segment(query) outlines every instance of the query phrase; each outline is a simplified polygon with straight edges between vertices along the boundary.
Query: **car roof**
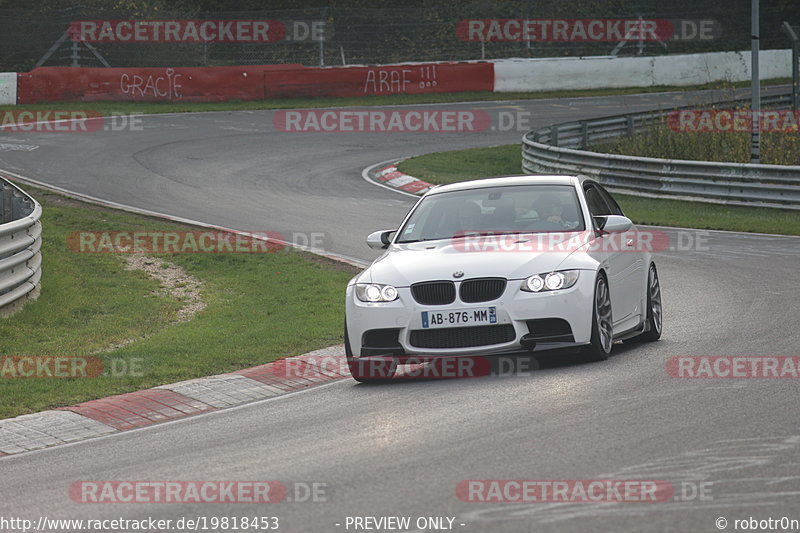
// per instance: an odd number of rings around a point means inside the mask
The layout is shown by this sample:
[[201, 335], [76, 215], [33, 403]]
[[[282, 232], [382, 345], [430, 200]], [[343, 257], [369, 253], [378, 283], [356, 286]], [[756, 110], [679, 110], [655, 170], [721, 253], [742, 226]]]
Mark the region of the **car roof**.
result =
[[558, 175], [515, 175], [511, 176], [504, 176], [484, 178], [473, 180], [459, 182], [438, 186], [432, 189], [427, 195], [464, 190], [492, 187], [503, 186], [536, 185], [568, 185], [573, 186], [582, 184], [588, 178], [584, 176]]

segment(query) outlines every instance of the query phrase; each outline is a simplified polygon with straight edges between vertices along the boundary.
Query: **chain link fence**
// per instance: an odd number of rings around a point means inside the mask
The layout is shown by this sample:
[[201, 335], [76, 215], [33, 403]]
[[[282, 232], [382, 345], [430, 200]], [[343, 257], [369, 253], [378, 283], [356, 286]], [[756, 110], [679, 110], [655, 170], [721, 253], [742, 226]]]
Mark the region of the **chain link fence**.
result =
[[[0, 10], [0, 68], [5, 71], [27, 71], [39, 64], [50, 66], [90, 66], [134, 67], [201, 66], [298, 63], [308, 66], [354, 64], [380, 64], [410, 61], [447, 61], [525, 57], [550, 57], [615, 55], [625, 56], [745, 50], [750, 46], [750, 2], [739, 0], [724, 2], [676, 0], [669, 3], [616, 0], [607, 2], [522, 0], [499, 2], [475, 0], [460, 2], [417, 2], [415, 7], [379, 8], [349, 8], [335, 7], [254, 11], [224, 12], [102, 9], [79, 7], [58, 11]], [[272, 42], [76, 42], [67, 34], [71, 22], [83, 20], [262, 20], [282, 22], [286, 30], [285, 38]], [[589, 39], [546, 39], [554, 21], [567, 21], [572, 30], [576, 21], [599, 20], [653, 20], [672, 29], [665, 39], [607, 38], [600, 41]], [[788, 48], [791, 44], [781, 28], [784, 21], [800, 22], [800, 1], [775, 1], [761, 7], [761, 49]], [[533, 39], [509, 40], [507, 21], [540, 21]], [[471, 20], [484, 25], [483, 31], [467, 35], [462, 31]], [[504, 20], [491, 27], [490, 20]]]

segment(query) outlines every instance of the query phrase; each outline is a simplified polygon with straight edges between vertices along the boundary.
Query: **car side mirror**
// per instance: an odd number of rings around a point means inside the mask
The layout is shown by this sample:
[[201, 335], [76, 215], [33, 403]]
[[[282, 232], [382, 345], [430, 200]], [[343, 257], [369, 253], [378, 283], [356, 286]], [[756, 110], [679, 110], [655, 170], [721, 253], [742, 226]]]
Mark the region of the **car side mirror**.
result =
[[377, 249], [387, 249], [391, 241], [392, 234], [394, 234], [397, 230], [382, 230], [371, 233], [366, 240], [367, 244], [370, 248]]
[[633, 225], [632, 221], [627, 217], [618, 215], [606, 215], [604, 216], [595, 216], [594, 219], [601, 231], [605, 233], [622, 233], [628, 231]]

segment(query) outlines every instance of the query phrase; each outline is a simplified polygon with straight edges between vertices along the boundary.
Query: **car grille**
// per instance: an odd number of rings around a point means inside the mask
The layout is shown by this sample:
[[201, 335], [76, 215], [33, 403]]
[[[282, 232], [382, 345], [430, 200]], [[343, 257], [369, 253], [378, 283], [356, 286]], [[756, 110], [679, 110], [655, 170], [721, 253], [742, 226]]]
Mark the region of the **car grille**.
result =
[[507, 280], [503, 278], [477, 278], [466, 280], [461, 284], [459, 292], [460, 298], [463, 302], [470, 303], [483, 302], [495, 300], [501, 297], [506, 287]]
[[461, 348], [483, 346], [506, 343], [514, 340], [516, 335], [513, 325], [509, 324], [471, 327], [413, 330], [410, 336], [410, 345], [419, 348]]
[[454, 302], [456, 294], [455, 286], [452, 281], [433, 281], [414, 284], [411, 287], [412, 295], [417, 302], [424, 305], [445, 305]]

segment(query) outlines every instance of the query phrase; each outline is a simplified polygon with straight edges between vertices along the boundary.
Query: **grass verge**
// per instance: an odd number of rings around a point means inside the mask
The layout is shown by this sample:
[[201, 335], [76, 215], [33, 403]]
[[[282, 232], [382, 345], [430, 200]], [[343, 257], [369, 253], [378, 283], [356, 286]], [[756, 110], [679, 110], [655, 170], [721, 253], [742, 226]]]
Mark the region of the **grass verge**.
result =
[[[142, 272], [124, 270], [122, 255], [74, 253], [67, 248], [67, 235], [78, 230], [182, 231], [196, 228], [85, 204], [34, 188], [26, 187], [44, 205], [43, 275], [41, 296], [16, 315], [0, 321], [0, 356], [96, 356], [101, 358], [107, 371], [116, 368], [118, 375], [106, 375], [92, 379], [35, 378], [12, 378], [0, 374], [0, 419], [177, 381], [241, 369], [342, 342], [342, 299], [345, 285], [357, 269], [290, 249], [272, 253], [162, 254], [155, 257], [178, 265], [202, 282], [202, 297], [208, 306], [189, 322], [179, 323], [175, 316], [182, 304], [159, 291], [158, 283]], [[131, 338], [137, 341], [118, 349], [113, 348]]]
[[[561, 91], [496, 93], [492, 92], [471, 92], [451, 93], [376, 95], [353, 98], [307, 98], [249, 101], [234, 100], [223, 102], [59, 102], [49, 102], [16, 106], [0, 106], [0, 110], [51, 110], [55, 108], [62, 110], [91, 110], [106, 115], [174, 113], [191, 112], [235, 111], [307, 108], [367, 106], [384, 106], [439, 103], [560, 98], [569, 98], [681, 91], [720, 89], [728, 90], [732, 88], [749, 86], [750, 82], [720, 82], [708, 84], [688, 86], [667, 86], [609, 89], [600, 89]], [[791, 78], [779, 78], [761, 81], [763, 86], [791, 83]]]
[[[800, 235], [800, 213], [794, 211], [752, 207], [728, 206], [678, 200], [645, 198], [620, 194], [614, 194], [626, 214], [635, 222], [641, 224], [779, 234]], [[521, 174], [521, 148], [519, 144], [436, 153], [410, 158], [399, 165], [400, 171], [431, 183], [441, 184], [490, 176]]]
[[[746, 131], [728, 132], [690, 132], [672, 131], [662, 122], [657, 126], [629, 137], [616, 138], [594, 146], [593, 151], [617, 154], [670, 159], [746, 163], [750, 163], [751, 155], [751, 133]], [[761, 163], [781, 165], [800, 165], [800, 131], [767, 131], [761, 133]]]

